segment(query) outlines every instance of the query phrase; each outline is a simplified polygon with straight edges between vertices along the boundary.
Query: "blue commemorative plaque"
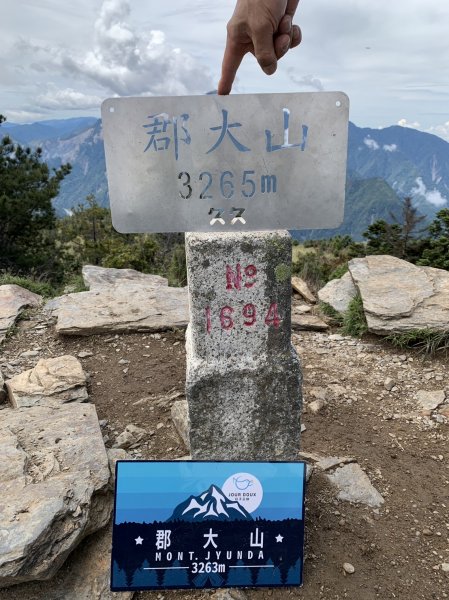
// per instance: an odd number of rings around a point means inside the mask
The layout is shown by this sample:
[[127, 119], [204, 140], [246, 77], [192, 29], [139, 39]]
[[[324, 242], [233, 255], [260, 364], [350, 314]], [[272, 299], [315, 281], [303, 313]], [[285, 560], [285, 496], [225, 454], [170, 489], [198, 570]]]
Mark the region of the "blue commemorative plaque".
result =
[[300, 462], [273, 462], [119, 461], [116, 468], [116, 489], [113, 534], [111, 590], [116, 591], [129, 591], [151, 589], [199, 589], [204, 588], [297, 586], [302, 584], [304, 527], [305, 465]]

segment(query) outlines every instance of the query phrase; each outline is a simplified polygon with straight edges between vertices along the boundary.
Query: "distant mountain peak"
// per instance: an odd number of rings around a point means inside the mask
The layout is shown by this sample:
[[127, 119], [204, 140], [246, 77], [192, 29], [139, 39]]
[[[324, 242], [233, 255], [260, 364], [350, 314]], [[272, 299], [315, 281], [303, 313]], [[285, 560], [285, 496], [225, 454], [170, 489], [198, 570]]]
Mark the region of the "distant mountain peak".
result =
[[210, 520], [222, 521], [245, 520], [253, 520], [252, 516], [238, 502], [229, 500], [218, 486], [212, 484], [209, 489], [196, 496], [191, 496], [186, 500], [182, 502], [175, 508], [169, 521], [178, 520], [182, 520], [190, 522], [196, 522]]

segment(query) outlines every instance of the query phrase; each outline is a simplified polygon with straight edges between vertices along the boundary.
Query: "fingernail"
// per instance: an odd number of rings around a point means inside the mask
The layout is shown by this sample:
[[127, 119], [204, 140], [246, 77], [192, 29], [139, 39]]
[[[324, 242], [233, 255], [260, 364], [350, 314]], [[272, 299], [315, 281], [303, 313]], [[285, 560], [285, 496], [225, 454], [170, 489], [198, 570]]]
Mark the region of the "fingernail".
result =
[[281, 48], [281, 52], [283, 53], [285, 53], [289, 50], [290, 44], [286, 44]]
[[271, 75], [275, 73], [277, 66], [275, 65], [269, 65], [271, 66], [264, 67], [263, 70], [267, 75]]

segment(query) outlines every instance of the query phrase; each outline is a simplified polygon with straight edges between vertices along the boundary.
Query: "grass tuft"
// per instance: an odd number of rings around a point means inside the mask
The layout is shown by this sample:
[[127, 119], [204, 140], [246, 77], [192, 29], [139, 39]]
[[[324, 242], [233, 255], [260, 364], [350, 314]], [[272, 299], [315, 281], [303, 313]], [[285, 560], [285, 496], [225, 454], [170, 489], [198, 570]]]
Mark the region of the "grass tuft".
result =
[[343, 317], [343, 331], [345, 335], [349, 335], [355, 337], [361, 337], [367, 332], [368, 328], [364, 312], [362, 299], [359, 293], [351, 301], [348, 308]]
[[57, 289], [49, 283], [45, 281], [40, 281], [31, 277], [26, 277], [15, 275], [6, 272], [4, 273], [0, 273], [0, 285], [10, 284], [10, 285], [14, 284], [24, 288], [45, 298], [51, 298], [57, 295]]
[[397, 347], [402, 349], [411, 348], [415, 348], [428, 355], [432, 356], [441, 351], [447, 354], [449, 351], [449, 331], [437, 331], [430, 329], [420, 329], [398, 334], [393, 334], [384, 338]]
[[319, 306], [320, 311], [326, 316], [330, 318], [341, 326], [343, 323], [344, 316], [329, 304], [325, 302], [320, 302], [318, 306]]

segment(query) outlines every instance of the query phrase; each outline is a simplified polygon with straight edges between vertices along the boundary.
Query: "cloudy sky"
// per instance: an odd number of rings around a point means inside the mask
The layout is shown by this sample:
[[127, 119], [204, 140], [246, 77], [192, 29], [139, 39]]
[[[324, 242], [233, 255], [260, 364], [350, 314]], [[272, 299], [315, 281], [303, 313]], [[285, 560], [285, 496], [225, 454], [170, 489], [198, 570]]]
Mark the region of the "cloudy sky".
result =
[[[0, 22], [0, 112], [15, 122], [98, 114], [101, 100], [116, 95], [155, 95], [200, 94], [217, 88], [226, 33], [225, 25], [232, 13], [235, 0], [169, 0], [80, 0], [68, 4], [59, 0], [15, 0], [4, 5]], [[296, 20], [303, 30], [303, 44], [283, 59], [276, 74], [269, 78], [261, 72], [252, 56], [246, 56], [233, 92], [240, 93], [340, 90], [348, 94], [351, 101], [351, 118], [357, 125], [377, 128], [399, 123], [437, 134], [449, 140], [449, 61], [448, 40], [449, 2], [442, 0], [380, 0], [373, 2], [361, 0], [301, 0]]]

